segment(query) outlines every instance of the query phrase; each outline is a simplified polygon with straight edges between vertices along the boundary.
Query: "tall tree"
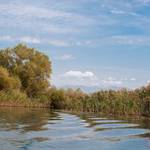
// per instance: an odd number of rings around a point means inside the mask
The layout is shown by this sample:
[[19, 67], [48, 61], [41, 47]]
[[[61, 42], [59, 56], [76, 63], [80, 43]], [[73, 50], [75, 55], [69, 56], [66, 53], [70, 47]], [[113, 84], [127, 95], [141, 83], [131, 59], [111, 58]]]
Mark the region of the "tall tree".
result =
[[13, 48], [9, 48], [0, 50], [0, 66], [2, 66], [8, 70], [11, 75], [18, 76], [21, 82], [21, 88], [27, 92], [28, 96], [33, 97], [39, 94], [40, 93], [44, 92], [48, 89], [50, 85], [49, 81], [52, 70], [51, 67], [51, 62], [47, 56], [33, 48], [30, 48], [25, 45], [21, 44], [20, 44]]

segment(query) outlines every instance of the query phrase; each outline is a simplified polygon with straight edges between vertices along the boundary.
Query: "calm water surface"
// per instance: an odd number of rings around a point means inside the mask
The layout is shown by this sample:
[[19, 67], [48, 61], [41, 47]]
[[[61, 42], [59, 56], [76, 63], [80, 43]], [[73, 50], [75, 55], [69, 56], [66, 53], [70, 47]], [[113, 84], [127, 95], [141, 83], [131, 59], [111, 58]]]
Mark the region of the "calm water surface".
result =
[[128, 120], [116, 119], [107, 117], [87, 115], [82, 115], [78, 116], [73, 114], [58, 112], [52, 112], [48, 110], [42, 109], [36, 109], [14, 108], [0, 108], [0, 150], [150, 150], [150, 122], [148, 119], [136, 120]]

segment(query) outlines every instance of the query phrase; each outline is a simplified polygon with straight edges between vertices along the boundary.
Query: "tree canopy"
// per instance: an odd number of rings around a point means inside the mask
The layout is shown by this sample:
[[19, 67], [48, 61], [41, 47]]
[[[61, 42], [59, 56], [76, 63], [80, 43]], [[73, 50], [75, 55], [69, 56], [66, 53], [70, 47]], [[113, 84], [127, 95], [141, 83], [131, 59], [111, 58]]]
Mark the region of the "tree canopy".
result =
[[21, 87], [21, 83], [18, 77], [14, 77], [10, 76], [10, 75], [7, 69], [2, 67], [1, 65], [0, 68], [0, 90], [6, 89], [5, 90], [15, 89], [19, 89]]
[[49, 80], [50, 80], [52, 70], [51, 67], [51, 62], [47, 56], [33, 48], [30, 48], [25, 45], [21, 44], [20, 44], [16, 46], [17, 47], [2, 49], [0, 51], [0, 88], [2, 89], [6, 87], [13, 87], [11, 88], [17, 87], [24, 91], [29, 95], [27, 96], [33, 97], [37, 95], [46, 91], [50, 86]]

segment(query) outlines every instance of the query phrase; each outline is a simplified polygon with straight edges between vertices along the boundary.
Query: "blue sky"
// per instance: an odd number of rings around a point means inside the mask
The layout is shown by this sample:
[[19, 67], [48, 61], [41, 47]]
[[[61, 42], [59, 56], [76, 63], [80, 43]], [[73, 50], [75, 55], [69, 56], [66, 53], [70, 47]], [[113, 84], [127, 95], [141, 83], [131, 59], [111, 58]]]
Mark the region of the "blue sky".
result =
[[69, 0], [38, 0], [34, 1], [28, 0], [0, 0], [0, 43], [1, 47], [15, 46], [16, 44], [21, 42], [36, 48], [45, 53], [49, 56], [53, 63], [52, 83], [59, 87], [68, 85], [75, 86], [86, 86], [109, 87], [123, 87], [134, 88], [139, 87], [148, 83], [150, 79], [150, 4], [150, 0]]

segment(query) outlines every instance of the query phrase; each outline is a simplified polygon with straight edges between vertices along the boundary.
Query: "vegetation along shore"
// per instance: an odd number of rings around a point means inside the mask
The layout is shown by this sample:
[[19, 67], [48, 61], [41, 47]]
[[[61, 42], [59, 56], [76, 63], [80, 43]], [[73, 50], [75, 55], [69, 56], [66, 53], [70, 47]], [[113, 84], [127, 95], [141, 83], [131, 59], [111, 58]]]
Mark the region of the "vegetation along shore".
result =
[[32, 107], [47, 107], [53, 109], [60, 109], [72, 111], [92, 112], [96, 113], [103, 112], [101, 113], [124, 115], [130, 115], [149, 116], [150, 112], [150, 85], [133, 90], [122, 89], [117, 91], [113, 90], [103, 90], [93, 93], [85, 93], [78, 89], [77, 90], [71, 89], [58, 89], [51, 86], [50, 81], [51, 76], [52, 72], [52, 64], [48, 57], [48, 56], [33, 48], [30, 48], [22, 44], [20, 44], [12, 48], [1, 49], [0, 52], [0, 106], [15, 106]]

